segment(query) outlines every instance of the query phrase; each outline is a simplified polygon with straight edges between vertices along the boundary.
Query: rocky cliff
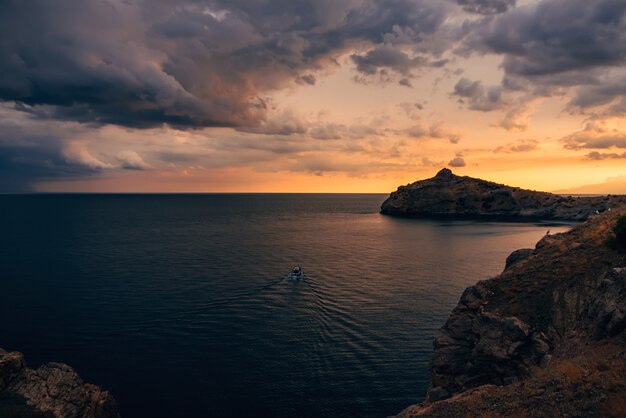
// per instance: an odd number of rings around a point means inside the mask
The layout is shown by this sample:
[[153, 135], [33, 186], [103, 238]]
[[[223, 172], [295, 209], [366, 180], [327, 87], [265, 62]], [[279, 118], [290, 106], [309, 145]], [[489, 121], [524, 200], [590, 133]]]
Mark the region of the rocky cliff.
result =
[[566, 221], [582, 221], [595, 214], [604, 212], [609, 208], [626, 202], [626, 196], [576, 197], [567, 197], [544, 192], [533, 191], [508, 186], [470, 177], [454, 175], [449, 169], [442, 169], [435, 177], [399, 187], [381, 206], [381, 213], [390, 215], [423, 217], [430, 216], [466, 218], [471, 217], [557, 220]]
[[491, 416], [548, 417], [626, 416], [626, 251], [609, 248], [607, 242], [619, 215], [626, 213], [625, 205], [589, 219], [566, 233], [544, 236], [533, 249], [518, 250], [507, 259], [505, 270], [497, 277], [480, 282], [466, 290], [446, 323], [435, 338], [430, 377], [431, 382], [425, 402], [408, 408], [398, 416], [405, 417]]
[[84, 383], [74, 370], [70, 366], [59, 363], [48, 363], [34, 370], [27, 367], [22, 354], [17, 352], [6, 352], [0, 348], [0, 417], [7, 418], [119, 418], [116, 402], [109, 393], [94, 385]]

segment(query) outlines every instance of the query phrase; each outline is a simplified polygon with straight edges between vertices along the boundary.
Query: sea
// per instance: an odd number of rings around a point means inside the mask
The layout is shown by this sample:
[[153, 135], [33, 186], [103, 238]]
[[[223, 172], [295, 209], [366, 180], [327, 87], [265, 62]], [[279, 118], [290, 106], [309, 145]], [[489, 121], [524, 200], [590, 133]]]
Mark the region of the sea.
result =
[[[466, 287], [501, 273], [506, 256], [515, 249], [533, 246], [550, 228], [552, 234], [569, 229], [569, 225], [393, 218], [378, 213], [384, 194], [29, 194], [0, 196], [0, 348], [23, 352], [29, 366], [36, 367], [50, 361], [69, 363], [86, 382], [95, 383], [112, 392], [123, 417], [385, 417], [423, 399], [428, 386], [428, 372], [433, 336], [443, 324]], [[303, 266], [304, 276], [299, 282], [287, 279], [295, 263]]]

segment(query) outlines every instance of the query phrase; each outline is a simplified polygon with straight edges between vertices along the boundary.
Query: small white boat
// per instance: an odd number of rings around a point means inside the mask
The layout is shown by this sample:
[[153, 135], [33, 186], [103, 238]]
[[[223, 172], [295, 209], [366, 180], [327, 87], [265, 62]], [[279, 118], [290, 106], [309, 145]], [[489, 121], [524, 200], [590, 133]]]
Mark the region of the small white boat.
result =
[[299, 265], [295, 265], [289, 275], [289, 279], [292, 280], [301, 280], [303, 277], [303, 271], [301, 266]]

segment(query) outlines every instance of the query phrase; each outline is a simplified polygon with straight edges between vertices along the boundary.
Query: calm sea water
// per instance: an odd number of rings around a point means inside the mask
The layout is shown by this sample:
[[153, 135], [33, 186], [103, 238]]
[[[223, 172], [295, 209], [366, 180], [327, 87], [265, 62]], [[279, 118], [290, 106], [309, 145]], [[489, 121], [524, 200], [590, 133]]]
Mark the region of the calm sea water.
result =
[[[422, 399], [428, 384], [428, 366], [434, 333], [443, 323], [466, 286], [499, 273], [508, 254], [514, 249], [532, 246], [546, 231], [546, 225], [397, 219], [377, 214], [383, 195], [0, 195], [0, 347], [24, 352], [31, 367], [49, 361], [69, 362], [85, 380], [112, 390], [124, 417], [280, 416], [386, 416]], [[294, 263], [302, 263], [306, 277], [298, 284], [284, 279]], [[566, 228], [550, 226], [553, 233]]]

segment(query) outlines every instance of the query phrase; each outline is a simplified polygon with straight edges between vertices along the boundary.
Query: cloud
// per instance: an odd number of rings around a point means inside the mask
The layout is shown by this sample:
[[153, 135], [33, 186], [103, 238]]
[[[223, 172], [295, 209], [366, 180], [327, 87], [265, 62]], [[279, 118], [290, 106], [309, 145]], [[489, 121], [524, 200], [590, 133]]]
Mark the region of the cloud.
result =
[[311, 136], [316, 139], [323, 140], [333, 140], [344, 139], [346, 132], [346, 126], [341, 124], [332, 123], [329, 123], [318, 126], [311, 130]]
[[[306, 133], [286, 135], [244, 132], [231, 129], [178, 131], [165, 128], [137, 130], [111, 126], [93, 128], [72, 122], [56, 122], [34, 118], [29, 114], [0, 105], [0, 191], [29, 191], [41, 183], [57, 183], [79, 180], [97, 181], [122, 177], [124, 170], [151, 170], [155, 179], [162, 175], [179, 176], [185, 169], [189, 172], [205, 172], [222, 169], [247, 169], [274, 172], [298, 170], [294, 165], [312, 158], [319, 162], [325, 159], [334, 161], [332, 171], [352, 175], [366, 175], [378, 173], [386, 167], [402, 167], [409, 158], [403, 155], [403, 143], [386, 137], [384, 130], [363, 124], [348, 125], [316, 122], [310, 125]], [[322, 141], [311, 134], [317, 131], [326, 131], [324, 138], [332, 137], [338, 139]], [[142, 174], [125, 172], [128, 179], [136, 179]], [[329, 172], [318, 164], [315, 172]]]
[[287, 109], [280, 114], [270, 117], [259, 122], [258, 126], [238, 128], [239, 131], [268, 135], [283, 135], [304, 134], [307, 130], [306, 122], [300, 117]]
[[488, 15], [502, 13], [506, 11], [510, 8], [515, 7], [516, 0], [457, 0], [457, 4], [464, 6], [463, 9], [467, 12], [480, 14], [484, 15]]
[[420, 138], [424, 138], [428, 136], [428, 129], [419, 124], [411, 127], [410, 127], [403, 132], [410, 137], [419, 139]]
[[33, 184], [39, 181], [53, 178], [60, 179], [85, 178], [97, 175], [107, 164], [98, 160], [85, 164], [89, 158], [81, 158], [79, 149], [75, 154], [70, 152], [69, 159], [65, 152], [66, 137], [79, 136], [82, 132], [74, 126], [68, 126], [61, 129], [55, 124], [41, 123], [30, 123], [27, 114], [10, 110], [5, 106], [0, 105], [0, 192], [17, 192], [32, 191]]
[[70, 163], [65, 160], [54, 142], [58, 139], [54, 136], [38, 135], [31, 135], [27, 138], [20, 137], [21, 143], [7, 142], [4, 134], [0, 132], [0, 192], [18, 192], [31, 191], [33, 183], [42, 179], [53, 177], [69, 177], [74, 175], [85, 177], [90, 175], [92, 171]]
[[384, 132], [370, 125], [357, 124], [349, 125], [334, 123], [319, 123], [314, 125], [309, 131], [310, 136], [315, 139], [322, 140], [335, 140], [346, 139], [357, 140], [382, 136], [384, 136]]
[[453, 134], [448, 137], [449, 142], [453, 144], [458, 144], [462, 138], [458, 135]]
[[439, 161], [430, 159], [429, 157], [422, 157], [421, 160], [420, 165], [424, 167], [441, 167], [444, 163], [443, 161]]
[[596, 151], [592, 151], [594, 152], [591, 152], [586, 155], [587, 159], [594, 160], [615, 159], [622, 159], [626, 158], [626, 152], [620, 154], [614, 153], [601, 153]]
[[445, 126], [443, 122], [439, 121], [432, 124], [429, 128], [429, 136], [437, 139], [442, 138], [446, 138], [451, 144], [456, 144], [460, 141], [461, 137], [459, 133], [455, 131], [448, 130]]
[[492, 19], [484, 19], [470, 26], [474, 30], [466, 41], [474, 48], [505, 55], [502, 66], [507, 75], [517, 75], [527, 77], [534, 77], [609, 66], [622, 66], [626, 57], [626, 35], [624, 17], [626, 10], [626, 2], [613, 0], [543, 0], [535, 5], [513, 9]]
[[317, 80], [315, 76], [311, 74], [305, 74], [300, 77], [300, 81], [301, 80], [306, 84], [311, 85], [315, 85]]
[[457, 154], [448, 164], [448, 166], [453, 167], [465, 167], [466, 165], [466, 163], [462, 155], [463, 154]]
[[565, 146], [566, 149], [574, 150], [585, 149], [605, 149], [614, 147], [619, 148], [626, 148], [626, 133], [621, 133], [593, 136], [589, 136], [584, 133], [573, 134], [564, 138]]
[[21, 103], [33, 107], [33, 114], [44, 117], [100, 124], [110, 123], [134, 127], [153, 127], [164, 123], [180, 127], [235, 125], [252, 116], [255, 111], [247, 106], [248, 97], [211, 96], [211, 92], [187, 84], [182, 77], [176, 77], [167, 71], [168, 51], [154, 47], [146, 36], [150, 23], [141, 19], [140, 10], [129, 3], [87, 0], [78, 4], [65, 0], [53, 4], [45, 1], [35, 1], [29, 4], [13, 1], [4, 5], [0, 21], [3, 41], [0, 47], [0, 70], [5, 75], [0, 82], [0, 100]]
[[411, 57], [406, 53], [390, 45], [381, 45], [369, 51], [363, 55], [354, 54], [350, 56], [351, 60], [356, 64], [357, 71], [365, 75], [371, 76], [378, 74], [381, 69], [387, 69], [397, 73], [405, 77], [411, 76], [411, 71], [428, 63], [427, 59], [423, 57]]
[[529, 139], [524, 139], [514, 143], [510, 143], [506, 145], [497, 147], [492, 151], [495, 153], [521, 153], [534, 151], [539, 149], [539, 142], [535, 140]]
[[454, 51], [465, 57], [474, 54], [502, 56], [501, 68], [504, 73], [499, 92], [495, 89], [490, 91], [478, 82], [462, 79], [455, 88], [454, 94], [462, 98], [472, 110], [504, 110], [508, 113], [500, 126], [510, 130], [523, 130], [527, 128], [527, 117], [518, 118], [529, 103], [539, 98], [562, 96], [571, 98], [568, 110], [606, 115], [626, 115], [626, 93], [623, 74], [626, 64], [626, 3], [618, 0], [541, 0], [535, 3], [509, 9], [505, 12], [464, 22], [459, 32], [460, 46]]
[[266, 169], [278, 171], [302, 172], [320, 176], [335, 173], [344, 173], [353, 177], [366, 177], [375, 173], [386, 172], [390, 170], [406, 168], [404, 163], [396, 161], [373, 160], [365, 164], [348, 156], [337, 155], [331, 156], [316, 153], [312, 153], [305, 158], [300, 158], [292, 160], [289, 164], [277, 167], [271, 165]]
[[493, 86], [486, 88], [483, 86], [481, 81], [472, 81], [466, 78], [461, 78], [454, 87], [454, 91], [453, 94], [461, 98], [459, 102], [463, 103], [468, 102], [470, 110], [489, 111], [501, 108], [503, 104], [501, 96], [502, 96], [502, 88], [499, 86]]
[[[389, 81], [411, 88], [426, 68], [436, 71], [432, 94], [436, 94], [438, 81], [454, 76], [447, 63], [476, 55], [501, 58], [502, 83], [476, 79], [472, 67], [456, 84], [451, 95], [470, 110], [503, 112], [499, 126], [509, 130], [526, 130], [534, 105], [540, 98], [558, 96], [571, 112], [579, 112], [590, 118], [626, 114], [625, 66], [626, 62], [626, 3], [618, 0], [545, 0], [516, 2], [512, 0], [269, 0], [261, 2], [238, 0], [139, 0], [29, 1], [5, 0], [0, 17], [0, 106], [14, 113], [0, 121], [0, 186], [14, 182], [19, 189], [44, 179], [96, 176], [124, 169], [161, 169], [165, 166], [184, 167], [264, 166], [282, 170], [300, 158], [344, 153], [362, 164], [387, 164], [379, 159], [401, 157], [416, 143], [404, 146], [397, 136], [440, 139], [456, 144], [460, 133], [431, 118], [441, 118], [443, 105], [437, 97], [429, 98], [427, 112], [422, 112], [425, 101], [401, 104], [412, 127], [390, 129], [395, 120], [382, 125], [361, 120], [331, 122], [312, 119], [311, 107], [304, 115], [285, 110], [273, 102], [294, 86], [311, 92], [321, 79], [347, 63], [361, 81]], [[625, 146], [624, 131], [587, 129], [562, 138], [566, 149], [611, 150], [587, 158], [615, 158]], [[495, 152], [527, 152], [533, 149], [532, 142], [506, 144]], [[122, 127], [118, 138], [109, 138], [104, 132], [112, 126]], [[432, 92], [427, 89], [412, 97], [427, 97]], [[452, 162], [465, 162], [460, 154]]]
[[377, 125], [375, 120], [369, 125], [360, 124], [350, 125], [347, 132], [347, 137], [351, 139], [364, 139], [376, 137], [385, 135], [383, 130], [373, 127]]
[[418, 120], [421, 118], [420, 113], [425, 107], [425, 103], [418, 102], [410, 103], [405, 103], [397, 104], [405, 113], [408, 118], [414, 120]]
[[[370, 45], [376, 51], [392, 33], [410, 34], [410, 42], [419, 43], [437, 31], [447, 16], [449, 8], [437, 0], [313, 0], [253, 2], [238, 0], [213, 0], [205, 3], [192, 0], [83, 1], [59, 0], [53, 3], [43, 0], [34, 0], [28, 3], [10, 0], [3, 3], [0, 19], [0, 101], [19, 103], [38, 117], [100, 125], [113, 124], [137, 128], [153, 128], [165, 124], [181, 129], [225, 126], [254, 129], [266, 119], [265, 94], [298, 83], [315, 84], [317, 73], [337, 65], [337, 58], [347, 53], [355, 45]], [[384, 63], [388, 57], [375, 55], [363, 58], [362, 68]], [[391, 59], [390, 66], [403, 72], [408, 64]]]
[[600, 149], [619, 148], [626, 149], [626, 133], [615, 129], [608, 129], [603, 121], [590, 121], [585, 126], [583, 130], [568, 135], [561, 139], [565, 149], [573, 150], [588, 149]]
[[[412, 87], [411, 79], [417, 76], [416, 71], [427, 67], [436, 68], [440, 68], [444, 66], [448, 63], [447, 59], [431, 59], [439, 54], [435, 51], [430, 51], [426, 50], [431, 57], [415, 53], [415, 45], [407, 51], [406, 46], [397, 46], [391, 43], [386, 43], [377, 46], [364, 54], [354, 54], [350, 55], [351, 61], [356, 65], [356, 69], [359, 75], [355, 77], [356, 81], [365, 84], [375, 79], [384, 83], [397, 80], [399, 84], [408, 87]], [[400, 76], [398, 79], [393, 76]]]
[[603, 111], [595, 113], [607, 116], [622, 116], [626, 114], [626, 77], [622, 76], [607, 76], [593, 82], [592, 84], [583, 86], [578, 89], [569, 104], [570, 108], [577, 108], [583, 110], [590, 108], [604, 107]]
[[116, 160], [120, 163], [122, 168], [126, 169], [135, 170], [145, 170], [150, 168], [150, 165], [144, 161], [142, 157], [136, 152], [131, 150], [125, 150], [120, 152], [115, 156]]
[[63, 150], [63, 155], [68, 163], [80, 165], [93, 170], [100, 170], [113, 167], [111, 164], [103, 162], [92, 155], [89, 151], [84, 143], [76, 141], [67, 142]]
[[428, 138], [439, 139], [443, 138], [447, 139], [450, 143], [455, 144], [459, 143], [461, 139], [460, 133], [446, 128], [444, 122], [439, 121], [433, 123], [427, 128], [420, 124], [413, 125], [401, 132], [414, 139]]
[[497, 125], [509, 131], [524, 131], [528, 129], [529, 125], [529, 120], [533, 112], [534, 112], [535, 104], [538, 99], [530, 97], [519, 98], [519, 103], [509, 107], [505, 114], [503, 119]]

